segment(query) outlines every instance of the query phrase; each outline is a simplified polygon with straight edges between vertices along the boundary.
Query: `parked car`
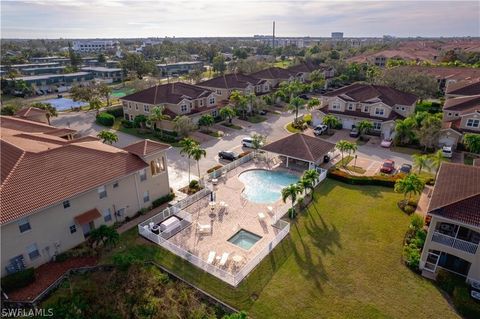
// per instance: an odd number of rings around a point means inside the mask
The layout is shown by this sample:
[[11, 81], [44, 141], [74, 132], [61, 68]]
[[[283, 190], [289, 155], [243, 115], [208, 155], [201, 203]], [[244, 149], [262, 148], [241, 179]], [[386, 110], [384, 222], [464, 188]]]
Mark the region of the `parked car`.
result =
[[394, 141], [390, 138], [385, 138], [387, 139], [382, 140], [381, 145], [380, 143], [381, 147], [388, 148], [392, 145], [392, 141]]
[[452, 148], [451, 146], [443, 146], [442, 149], [442, 153], [443, 157], [448, 158], [452, 158], [453, 155]]
[[380, 172], [389, 174], [394, 172], [395, 170], [395, 162], [392, 160], [385, 160], [382, 165], [380, 169]]
[[242, 141], [242, 146], [245, 147], [252, 148], [254, 147], [253, 143], [253, 139], [248, 137], [249, 138], [243, 138]]
[[230, 151], [222, 151], [218, 153], [219, 158], [222, 159], [233, 161], [237, 159], [238, 159], [238, 155], [234, 152]]
[[350, 132], [349, 135], [351, 137], [355, 137], [355, 138], [359, 137], [360, 133], [358, 129], [359, 128], [353, 127]]
[[317, 135], [322, 135], [323, 133], [327, 131], [328, 127], [327, 125], [321, 124], [322, 125], [318, 125], [313, 129], [314, 135], [319, 136]]
[[399, 169], [400, 171], [401, 172], [405, 174], [409, 174], [410, 173], [412, 169], [412, 165], [408, 164], [402, 164], [401, 168]]

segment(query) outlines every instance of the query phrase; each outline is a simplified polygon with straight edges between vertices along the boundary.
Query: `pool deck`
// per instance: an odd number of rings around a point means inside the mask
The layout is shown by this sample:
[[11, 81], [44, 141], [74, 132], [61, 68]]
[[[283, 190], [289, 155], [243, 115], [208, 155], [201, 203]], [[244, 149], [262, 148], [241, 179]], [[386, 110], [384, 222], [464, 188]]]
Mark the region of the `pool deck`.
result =
[[[170, 242], [199, 257], [203, 260], [207, 260], [210, 251], [215, 251], [217, 258], [213, 264], [217, 266], [222, 253], [229, 253], [228, 263], [221, 268], [234, 274], [240, 268], [253, 258], [273, 240], [280, 230], [272, 225], [272, 216], [268, 211], [267, 206], [272, 206], [274, 212], [281, 207], [288, 205], [279, 200], [272, 204], [259, 204], [250, 202], [241, 195], [245, 185], [238, 178], [239, 174], [246, 170], [258, 168], [267, 168], [260, 164], [249, 162], [229, 172], [226, 176], [219, 179], [219, 183], [214, 188], [217, 204], [223, 201], [229, 206], [227, 211], [222, 211], [217, 207], [213, 211], [209, 205], [210, 196], [205, 197], [185, 209], [193, 217], [192, 224], [169, 239]], [[243, 249], [227, 241], [241, 229], [242, 229], [263, 237], [248, 250]], [[197, 223], [211, 225], [211, 233], [200, 233]], [[236, 255], [241, 257], [241, 261], [235, 262], [231, 258]], [[264, 220], [259, 219], [258, 213], [262, 213], [266, 216]], [[273, 170], [284, 170], [279, 167]], [[300, 173], [288, 171], [297, 175]]]

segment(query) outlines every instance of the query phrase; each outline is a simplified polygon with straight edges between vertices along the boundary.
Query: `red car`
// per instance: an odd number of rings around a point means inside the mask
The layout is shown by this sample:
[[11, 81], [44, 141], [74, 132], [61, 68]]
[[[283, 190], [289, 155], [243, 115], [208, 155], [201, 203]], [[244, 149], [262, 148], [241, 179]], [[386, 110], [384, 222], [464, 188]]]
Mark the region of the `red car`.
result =
[[380, 172], [389, 174], [394, 172], [395, 170], [395, 162], [392, 160], [385, 160], [382, 165], [380, 169]]

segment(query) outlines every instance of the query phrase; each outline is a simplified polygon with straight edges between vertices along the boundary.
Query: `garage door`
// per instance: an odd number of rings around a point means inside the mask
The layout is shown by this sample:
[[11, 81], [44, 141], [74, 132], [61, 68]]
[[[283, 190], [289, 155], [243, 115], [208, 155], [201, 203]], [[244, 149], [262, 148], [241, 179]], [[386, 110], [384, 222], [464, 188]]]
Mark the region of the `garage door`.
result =
[[354, 121], [352, 119], [344, 118], [342, 120], [342, 125], [343, 129], [352, 129], [353, 124], [354, 126]]
[[454, 146], [456, 143], [456, 137], [452, 136], [441, 136], [439, 139], [439, 145], [442, 146]]

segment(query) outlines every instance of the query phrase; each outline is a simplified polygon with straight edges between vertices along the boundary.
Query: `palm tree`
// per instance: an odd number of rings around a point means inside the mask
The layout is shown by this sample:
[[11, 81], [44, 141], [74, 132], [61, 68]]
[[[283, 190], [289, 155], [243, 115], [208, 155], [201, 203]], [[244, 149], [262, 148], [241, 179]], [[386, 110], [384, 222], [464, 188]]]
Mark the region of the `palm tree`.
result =
[[318, 98], [313, 98], [309, 100], [307, 104], [307, 109], [310, 110], [314, 109], [316, 106], [320, 105], [320, 102]]
[[192, 121], [190, 117], [183, 115], [181, 116], [176, 116], [173, 122], [174, 122], [174, 129], [180, 136], [185, 137], [195, 128], [195, 124]]
[[294, 122], [296, 123], [297, 121], [299, 109], [305, 102], [304, 100], [298, 97], [294, 97], [294, 98], [290, 100], [290, 103], [287, 109], [295, 111], [295, 115]]
[[464, 143], [469, 151], [476, 154], [480, 153], [480, 134], [468, 133], [464, 135]]
[[293, 217], [295, 212], [294, 207], [295, 201], [296, 203], [297, 195], [303, 190], [297, 185], [299, 184], [292, 184], [282, 189], [281, 193], [283, 202], [286, 203], [287, 199], [290, 198], [291, 200], [292, 205], [291, 210], [291, 216], [289, 217]]
[[326, 124], [328, 128], [328, 131], [334, 127], [336, 127], [340, 124], [340, 120], [336, 117], [332, 115], [327, 115], [323, 118], [322, 122], [325, 126]]
[[442, 150], [438, 150], [438, 151], [431, 155], [429, 157], [432, 168], [435, 168], [435, 178], [437, 177], [438, 171], [440, 167], [442, 162], [445, 161], [445, 156], [444, 158]]
[[180, 150], [180, 154], [187, 156], [188, 162], [188, 180], [190, 184], [190, 163], [191, 153], [192, 149], [198, 145], [198, 143], [194, 140], [190, 138], [184, 138], [179, 143], [181, 148]]
[[206, 131], [209, 132], [211, 130], [209, 129], [215, 122], [215, 120], [213, 116], [209, 114], [204, 114], [206, 115], [203, 115], [199, 118], [198, 123], [199, 126], [204, 126], [206, 127]]
[[110, 227], [106, 225], [101, 225], [100, 227], [95, 229], [91, 231], [90, 236], [90, 240], [92, 244], [92, 247], [95, 246], [103, 245], [107, 247], [108, 246], [115, 246], [119, 241], [119, 235], [117, 231], [112, 227]]
[[336, 143], [336, 147], [341, 153], [341, 155], [342, 165], [345, 166], [344, 163], [344, 152], [347, 152], [352, 149], [352, 144], [354, 144], [350, 142], [345, 140], [341, 140]]
[[395, 141], [403, 145], [411, 143], [416, 137], [414, 130], [414, 126], [415, 122], [410, 118], [408, 118], [404, 120], [397, 120], [395, 123]]
[[101, 106], [102, 108], [102, 103], [98, 97], [93, 97], [89, 102], [89, 108], [90, 110], [94, 110], [96, 111], [96, 115], [98, 116], [100, 112]]
[[161, 121], [170, 119], [170, 116], [164, 114], [165, 106], [155, 106], [151, 111], [151, 113], [148, 117], [148, 122], [149, 120], [152, 130], [152, 132], [155, 132], [155, 127], [157, 123], [159, 123], [160, 129], [160, 133], [161, 137], [163, 135], [163, 131], [161, 128]]
[[114, 142], [118, 142], [118, 135], [113, 132], [106, 130], [101, 130], [97, 135], [98, 138], [102, 139], [102, 142], [110, 145], [114, 143]]
[[312, 200], [313, 198], [313, 194], [314, 184], [312, 180], [308, 179], [302, 177], [297, 183], [299, 188], [300, 188], [303, 192], [304, 190], [306, 195], [308, 189], [309, 190], [312, 195]]
[[219, 110], [219, 114], [224, 120], [228, 118], [230, 124], [232, 124], [232, 120], [233, 118], [236, 114], [235, 110], [234, 110], [229, 106], [225, 106]]
[[196, 161], [197, 161], [198, 177], [199, 180], [200, 178], [200, 171], [199, 162], [202, 157], [206, 157], [206, 150], [201, 148], [198, 144], [191, 149], [190, 154], [192, 158]]
[[316, 169], [309, 169], [303, 173], [301, 180], [305, 180], [311, 182], [309, 183], [302, 183], [304, 188], [309, 189], [311, 193], [312, 198], [310, 199], [314, 200], [314, 190], [315, 186], [319, 180], [320, 176], [320, 175]]
[[424, 184], [422, 180], [420, 179], [418, 175], [414, 174], [410, 174], [405, 177], [396, 181], [395, 184], [394, 188], [395, 192], [403, 193], [404, 195], [404, 200], [402, 201], [406, 202], [407, 196], [408, 194], [408, 200], [410, 200], [413, 193], [414, 194], [420, 194], [424, 188]]
[[430, 170], [430, 162], [428, 156], [429, 155], [414, 154], [412, 155], [413, 165], [414, 167], [418, 168], [418, 174], [421, 174], [422, 169], [425, 168], [428, 170]]
[[32, 104], [32, 107], [41, 109], [46, 111], [46, 116], [48, 124], [49, 125], [51, 125], [50, 121], [51, 117], [57, 117], [58, 115], [58, 113], [55, 107], [54, 107], [49, 103], [42, 103], [39, 102]]
[[360, 139], [364, 139], [363, 138], [364, 133], [368, 132], [369, 130], [373, 129], [373, 123], [367, 120], [363, 120], [357, 123], [357, 127], [359, 131], [360, 135]]

